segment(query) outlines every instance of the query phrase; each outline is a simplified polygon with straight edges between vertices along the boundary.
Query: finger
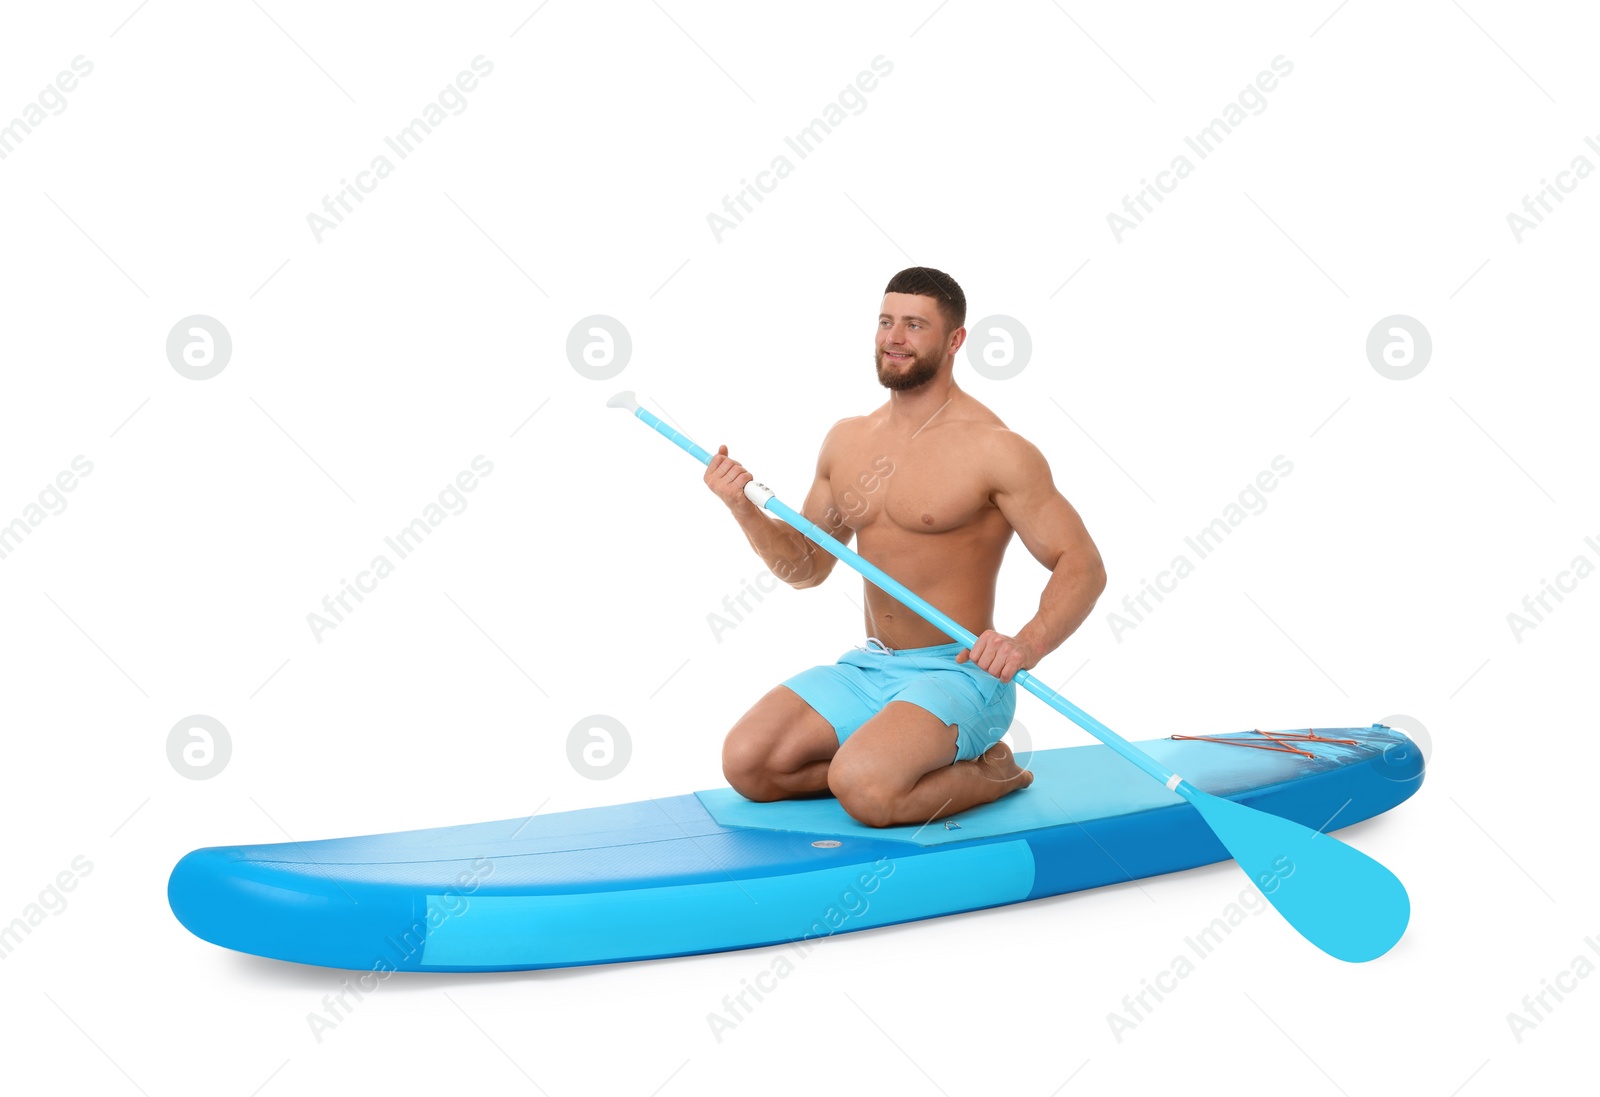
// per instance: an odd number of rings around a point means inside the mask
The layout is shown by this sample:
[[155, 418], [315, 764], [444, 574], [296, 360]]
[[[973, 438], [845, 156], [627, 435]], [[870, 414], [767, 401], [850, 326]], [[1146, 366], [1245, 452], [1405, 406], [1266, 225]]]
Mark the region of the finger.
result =
[[981, 658], [981, 665], [987, 670], [996, 665], [1000, 654], [997, 634], [992, 630], [987, 630], [979, 637], [979, 645], [982, 649]]
[[1030, 653], [1028, 649], [1022, 648], [1018, 648], [1017, 665], [1013, 673], [1013, 678], [1017, 674], [1030, 669]]

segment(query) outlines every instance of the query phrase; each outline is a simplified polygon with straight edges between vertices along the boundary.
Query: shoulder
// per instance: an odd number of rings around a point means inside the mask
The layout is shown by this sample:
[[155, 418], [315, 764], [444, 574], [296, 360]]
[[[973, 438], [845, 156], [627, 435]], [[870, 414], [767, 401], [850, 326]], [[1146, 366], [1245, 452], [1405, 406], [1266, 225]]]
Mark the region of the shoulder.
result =
[[955, 400], [957, 404], [957, 414], [951, 417], [954, 421], [960, 422], [972, 429], [980, 431], [986, 428], [1005, 428], [1005, 424], [998, 414], [967, 391], [958, 387]]
[[835, 421], [826, 433], [819, 450], [818, 471], [824, 474], [833, 460], [837, 457], [849, 446], [869, 417], [863, 416], [848, 416]]
[[1046, 486], [1052, 482], [1048, 461], [1040, 448], [1023, 436], [1002, 426], [992, 426], [980, 432], [983, 466], [987, 469], [991, 494], [1010, 494]]
[[858, 436], [862, 429], [868, 425], [871, 419], [870, 415], [858, 415], [841, 418], [835, 421], [824, 436], [824, 447], [841, 445]]

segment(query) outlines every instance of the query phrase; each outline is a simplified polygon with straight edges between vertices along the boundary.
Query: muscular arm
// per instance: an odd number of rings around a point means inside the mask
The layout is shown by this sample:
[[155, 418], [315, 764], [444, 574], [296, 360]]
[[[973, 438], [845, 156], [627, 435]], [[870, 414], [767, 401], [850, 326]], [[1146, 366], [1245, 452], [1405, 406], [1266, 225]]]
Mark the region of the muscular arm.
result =
[[[831, 465], [836, 451], [841, 421], [830, 430], [821, 447], [812, 485], [801, 509], [801, 513], [841, 543], [849, 545], [855, 531], [845, 523], [843, 516], [834, 505], [834, 495], [830, 478]], [[832, 571], [837, 562], [835, 555], [785, 524], [786, 528], [804, 544], [805, 561], [791, 584], [797, 589], [807, 589], [821, 584]]]
[[1031, 555], [1051, 573], [1042, 593], [1038, 612], [1014, 637], [1033, 652], [1029, 667], [1063, 643], [1084, 622], [1107, 583], [1102, 558], [1076, 510], [1056, 489], [1046, 459], [1036, 446], [1013, 432], [998, 431], [994, 459], [995, 487], [991, 497]]
[[[833, 569], [837, 558], [782, 520], [750, 502], [742, 494], [744, 486], [753, 476], [726, 456], [723, 446], [708, 468], [705, 481], [725, 500], [751, 546], [777, 578], [800, 590], [819, 585]], [[829, 430], [820, 449], [814, 479], [800, 512], [839, 541], [848, 544], [854, 533], [834, 506], [828, 471], [835, 454], [842, 421]]]

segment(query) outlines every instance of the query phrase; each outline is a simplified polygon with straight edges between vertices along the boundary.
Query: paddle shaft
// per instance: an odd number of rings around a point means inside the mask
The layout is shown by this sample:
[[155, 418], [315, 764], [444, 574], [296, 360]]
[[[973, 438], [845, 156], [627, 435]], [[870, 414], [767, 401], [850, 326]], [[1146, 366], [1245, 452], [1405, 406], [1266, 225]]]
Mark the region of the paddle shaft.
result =
[[[778, 499], [765, 485], [757, 485], [765, 497], [761, 505], [828, 551], [955, 640], [970, 647], [978, 641], [975, 634]], [[1023, 669], [1014, 675], [1012, 680], [1070, 719], [1146, 773], [1188, 798], [1191, 787], [1172, 771]], [[714, 456], [640, 405], [633, 410], [636, 416], [706, 466]]]

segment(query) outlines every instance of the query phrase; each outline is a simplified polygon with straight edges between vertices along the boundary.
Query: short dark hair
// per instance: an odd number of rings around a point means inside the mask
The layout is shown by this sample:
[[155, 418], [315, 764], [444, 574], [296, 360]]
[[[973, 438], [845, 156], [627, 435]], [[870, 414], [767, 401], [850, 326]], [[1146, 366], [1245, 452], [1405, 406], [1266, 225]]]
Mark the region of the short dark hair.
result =
[[936, 300], [942, 318], [947, 322], [949, 332], [964, 326], [966, 311], [966, 299], [961, 287], [951, 276], [942, 271], [928, 267], [912, 267], [899, 271], [891, 279], [883, 292], [929, 296]]

